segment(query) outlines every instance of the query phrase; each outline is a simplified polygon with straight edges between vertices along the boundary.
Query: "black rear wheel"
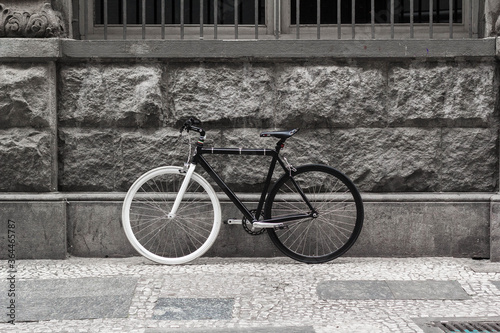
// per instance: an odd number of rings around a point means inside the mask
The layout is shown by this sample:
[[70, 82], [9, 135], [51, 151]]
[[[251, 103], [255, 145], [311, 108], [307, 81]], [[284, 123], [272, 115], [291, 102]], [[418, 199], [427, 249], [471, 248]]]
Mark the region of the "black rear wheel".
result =
[[[364, 217], [363, 203], [360, 195], [354, 184], [343, 174], [335, 169], [324, 165], [307, 165], [298, 168], [292, 175], [286, 174], [280, 178], [271, 191], [266, 201], [265, 212], [266, 219], [289, 215], [310, 214], [315, 216], [285, 223], [287, 228], [279, 229], [267, 229], [270, 237], [274, 244], [286, 255], [296, 260], [308, 263], [320, 263], [330, 261], [344, 254], [356, 241], [361, 231]], [[305, 201], [301, 192], [305, 195], [310, 204]]]

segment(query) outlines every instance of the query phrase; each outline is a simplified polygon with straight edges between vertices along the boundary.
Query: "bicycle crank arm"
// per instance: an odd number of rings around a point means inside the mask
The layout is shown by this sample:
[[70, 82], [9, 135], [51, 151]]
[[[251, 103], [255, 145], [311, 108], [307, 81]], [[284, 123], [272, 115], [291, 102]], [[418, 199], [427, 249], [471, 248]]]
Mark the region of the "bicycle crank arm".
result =
[[269, 226], [265, 226], [263, 227], [268, 227], [279, 226], [279, 224], [285, 224], [283, 225], [289, 224], [286, 222], [289, 222], [297, 220], [313, 218], [317, 217], [317, 213], [313, 212], [315, 213], [301, 214], [296, 214], [292, 215], [280, 216], [273, 218], [254, 222], [253, 225], [257, 227], [260, 227], [258, 223], [266, 225], [270, 225]]
[[286, 224], [284, 223], [278, 223], [260, 222], [254, 222], [252, 225], [253, 228], [276, 228], [280, 229], [287, 228]]
[[315, 214], [300, 214], [298, 215], [290, 215], [273, 218], [261, 221], [257, 221], [252, 224], [254, 228], [277, 228], [281, 229], [284, 228], [288, 228], [288, 223], [297, 220], [312, 218], [316, 217], [313, 215]]

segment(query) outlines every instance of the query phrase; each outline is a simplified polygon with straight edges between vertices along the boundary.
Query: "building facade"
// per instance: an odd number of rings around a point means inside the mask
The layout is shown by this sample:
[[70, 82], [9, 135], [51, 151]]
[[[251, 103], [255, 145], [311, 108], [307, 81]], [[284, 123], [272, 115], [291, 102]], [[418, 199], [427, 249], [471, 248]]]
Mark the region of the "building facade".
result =
[[[120, 225], [121, 200], [130, 185], [140, 174], [158, 165], [181, 164], [186, 158], [186, 145], [177, 133], [182, 120], [192, 115], [201, 119], [208, 134], [206, 145], [240, 147], [272, 147], [275, 143], [259, 137], [260, 130], [301, 128], [300, 133], [290, 140], [284, 154], [292, 164], [321, 163], [332, 165], [348, 175], [360, 189], [365, 203], [365, 225], [360, 238], [347, 255], [366, 256], [450, 256], [500, 259], [499, 130], [499, 84], [498, 41], [500, 8], [497, 1], [452, 0], [372, 1], [340, 1], [272, 0], [240, 1], [149, 0], [129, 1], [97, 0], [3, 1], [0, 8], [0, 217], [17, 221], [20, 258], [63, 258], [68, 253], [78, 256], [134, 256]], [[266, 238], [249, 237], [240, 226], [226, 225], [209, 255], [226, 256], [263, 256], [278, 255]], [[257, 177], [254, 160], [236, 159], [232, 162], [214, 160], [223, 177], [252, 201], [264, 180]], [[227, 202], [222, 202], [224, 219], [241, 217]], [[6, 241], [7, 228], [0, 233]]]

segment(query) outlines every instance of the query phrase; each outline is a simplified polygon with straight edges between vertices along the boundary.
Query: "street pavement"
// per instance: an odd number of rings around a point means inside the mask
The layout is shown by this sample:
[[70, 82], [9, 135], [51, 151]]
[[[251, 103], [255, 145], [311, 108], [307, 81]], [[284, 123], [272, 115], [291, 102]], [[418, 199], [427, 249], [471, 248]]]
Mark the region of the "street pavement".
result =
[[285, 258], [201, 258], [189, 264], [174, 266], [159, 265], [140, 257], [116, 259], [106, 258], [80, 258], [70, 257], [64, 260], [18, 260], [10, 267], [5, 259], [0, 271], [0, 302], [3, 313], [0, 320], [0, 332], [127, 332], [162, 333], [166, 332], [245, 333], [275, 332], [280, 333], [371, 332], [443, 332], [436, 324], [449, 321], [488, 322], [500, 323], [500, 263], [462, 258], [365, 258], [343, 257], [326, 264], [312, 265], [304, 264]]

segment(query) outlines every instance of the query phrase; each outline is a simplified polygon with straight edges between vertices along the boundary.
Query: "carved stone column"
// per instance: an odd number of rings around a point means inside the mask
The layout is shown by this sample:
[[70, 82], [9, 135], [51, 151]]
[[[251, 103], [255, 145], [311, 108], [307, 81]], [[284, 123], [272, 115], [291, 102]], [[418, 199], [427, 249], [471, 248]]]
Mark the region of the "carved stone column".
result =
[[486, 30], [486, 36], [500, 36], [500, 0], [486, 0], [485, 8]]
[[50, 1], [30, 1], [24, 0], [12, 2], [13, 1], [4, 1], [0, 3], [0, 37], [21, 38], [37, 38], [64, 37], [68, 36], [61, 13], [53, 10]]

